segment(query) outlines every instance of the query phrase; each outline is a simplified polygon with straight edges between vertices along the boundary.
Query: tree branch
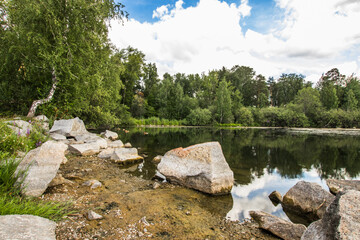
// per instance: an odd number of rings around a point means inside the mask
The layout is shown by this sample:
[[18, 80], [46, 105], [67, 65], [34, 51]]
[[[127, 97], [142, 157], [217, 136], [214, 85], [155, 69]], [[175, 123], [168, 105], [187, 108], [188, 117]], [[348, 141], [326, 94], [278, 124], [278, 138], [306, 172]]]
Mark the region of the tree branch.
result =
[[27, 117], [31, 118], [35, 116], [35, 113], [38, 106], [45, 103], [49, 102], [52, 99], [56, 89], [58, 81], [58, 79], [57, 79], [55, 70], [53, 67], [52, 72], [52, 81], [53, 83], [47, 98], [38, 100], [34, 100], [27, 115]]

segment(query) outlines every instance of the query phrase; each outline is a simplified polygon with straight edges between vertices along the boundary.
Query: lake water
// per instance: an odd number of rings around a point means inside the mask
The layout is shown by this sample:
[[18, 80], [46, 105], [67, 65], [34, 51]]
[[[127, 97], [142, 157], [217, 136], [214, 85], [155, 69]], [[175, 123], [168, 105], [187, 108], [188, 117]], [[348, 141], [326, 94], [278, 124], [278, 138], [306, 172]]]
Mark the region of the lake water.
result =
[[[154, 177], [156, 166], [150, 161], [157, 155], [163, 155], [171, 149], [179, 147], [187, 147], [191, 145], [211, 141], [216, 141], [220, 142], [227, 162], [234, 173], [235, 183], [231, 193], [232, 197], [232, 209], [226, 213], [226, 217], [232, 220], [242, 220], [249, 217], [249, 210], [261, 210], [288, 220], [280, 205], [274, 206], [267, 196], [276, 189], [283, 195], [300, 180], [315, 182], [321, 185], [327, 190], [326, 179], [330, 178], [345, 179], [360, 179], [360, 136], [328, 135], [314, 135], [302, 133], [294, 133], [279, 129], [229, 129], [207, 128], [130, 128], [128, 133], [120, 132], [120, 136], [123, 142], [131, 142], [133, 146], [139, 148], [139, 153], [147, 156], [132, 174], [148, 179]], [[216, 205], [216, 198], [211, 198], [212, 204]]]

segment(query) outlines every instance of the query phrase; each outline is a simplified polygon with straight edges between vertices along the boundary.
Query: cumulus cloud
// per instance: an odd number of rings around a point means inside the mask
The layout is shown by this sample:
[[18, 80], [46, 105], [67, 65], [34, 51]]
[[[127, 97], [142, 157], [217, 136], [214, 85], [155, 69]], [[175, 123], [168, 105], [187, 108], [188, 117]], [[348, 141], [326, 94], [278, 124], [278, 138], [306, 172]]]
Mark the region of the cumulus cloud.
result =
[[334, 67], [338, 67], [342, 73], [349, 75], [360, 70], [360, 62], [358, 58], [360, 50], [360, 29], [356, 25], [360, 20], [360, 2], [351, 0], [340, 1], [336, 0], [276, 0], [276, 5], [283, 14], [283, 21], [276, 26], [269, 26], [270, 32], [265, 34], [248, 29], [245, 33], [241, 27], [240, 22], [246, 24], [246, 20], [251, 17], [251, 7], [248, 0], [243, 0], [238, 4], [229, 4], [220, 0], [199, 0], [196, 6], [183, 8], [184, 1], [178, 0], [174, 6], [164, 5], [154, 10], [153, 15], [158, 21], [151, 23], [140, 23], [132, 18], [123, 25], [114, 22], [110, 31], [110, 38], [117, 47], [122, 48], [132, 45], [145, 53], [148, 61], [157, 63], [160, 75], [166, 72], [173, 73], [181, 72], [186, 73], [199, 73], [214, 69], [218, 69], [224, 66], [229, 68], [235, 65], [243, 65], [253, 67], [257, 72], [267, 76], [277, 76], [283, 73], [295, 72], [309, 76], [309, 80], [315, 81], [318, 76]]

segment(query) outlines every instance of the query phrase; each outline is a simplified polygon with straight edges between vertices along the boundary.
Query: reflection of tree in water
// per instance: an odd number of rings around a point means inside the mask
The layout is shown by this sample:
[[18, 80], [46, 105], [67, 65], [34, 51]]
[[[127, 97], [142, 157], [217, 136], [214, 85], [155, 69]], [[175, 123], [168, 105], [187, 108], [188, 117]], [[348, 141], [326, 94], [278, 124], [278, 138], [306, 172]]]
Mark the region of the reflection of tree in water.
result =
[[[186, 147], [194, 144], [212, 141], [219, 141], [222, 147], [225, 156], [234, 173], [236, 181], [240, 184], [248, 184], [256, 177], [261, 177], [267, 172], [271, 173], [276, 172], [286, 178], [298, 178], [302, 176], [304, 170], [310, 170], [314, 167], [321, 178], [343, 178], [348, 177], [355, 178], [360, 172], [360, 138], [347, 136], [321, 136], [302, 134], [294, 134], [281, 130], [247, 129], [226, 129], [204, 128], [136, 128], [130, 130], [130, 134], [120, 136], [123, 141], [130, 141], [134, 146], [141, 147], [142, 151], [147, 153], [151, 158], [158, 154], [162, 154], [171, 149], [179, 147]], [[155, 169], [148, 161], [147, 165]], [[142, 134], [146, 131], [148, 135]]]

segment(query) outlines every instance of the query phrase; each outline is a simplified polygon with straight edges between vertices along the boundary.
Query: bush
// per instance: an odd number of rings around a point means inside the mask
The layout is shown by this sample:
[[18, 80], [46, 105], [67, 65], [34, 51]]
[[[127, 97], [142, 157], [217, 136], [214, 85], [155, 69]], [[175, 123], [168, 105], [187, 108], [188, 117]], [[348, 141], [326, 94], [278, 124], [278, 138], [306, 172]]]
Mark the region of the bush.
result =
[[248, 108], [244, 107], [239, 107], [234, 114], [236, 119], [236, 123], [246, 126], [252, 126], [254, 124], [254, 120], [252, 112]]
[[191, 110], [189, 115], [187, 116], [186, 120], [188, 125], [196, 126], [200, 126], [209, 125], [211, 121], [211, 114], [210, 110], [206, 109], [196, 108], [195, 110]]

